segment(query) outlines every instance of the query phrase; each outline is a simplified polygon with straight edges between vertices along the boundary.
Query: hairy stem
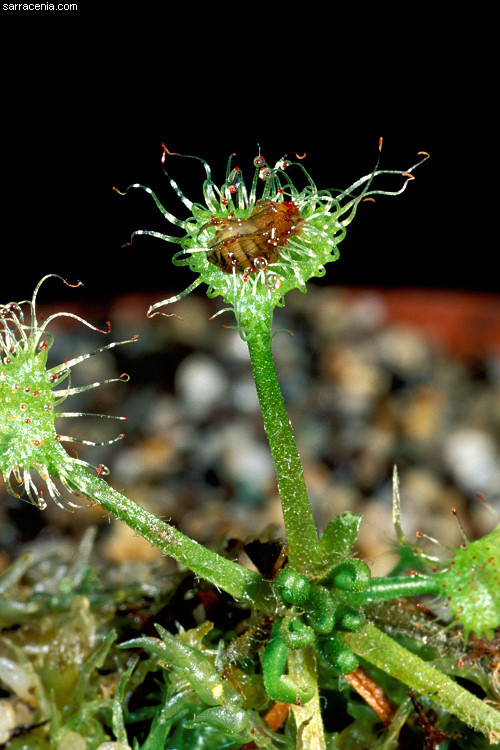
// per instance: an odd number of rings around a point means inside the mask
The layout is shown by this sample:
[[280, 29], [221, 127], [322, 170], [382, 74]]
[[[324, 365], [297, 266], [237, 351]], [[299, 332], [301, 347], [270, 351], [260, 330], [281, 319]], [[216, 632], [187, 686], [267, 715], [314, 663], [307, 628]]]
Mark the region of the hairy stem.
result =
[[449, 677], [400, 645], [373, 625], [367, 624], [364, 629], [355, 633], [344, 633], [341, 640], [358, 655], [421, 694], [426, 696], [474, 729], [489, 737], [498, 737], [500, 733], [500, 713], [491, 706], [466, 690]]
[[296, 571], [306, 574], [312, 572], [320, 567], [320, 554], [318, 537], [303, 474], [301, 463], [279, 385], [272, 354], [270, 335], [267, 331], [259, 335], [254, 335], [247, 340], [259, 400], [263, 416], [264, 424], [275, 465], [285, 525], [290, 564]]
[[351, 594], [351, 600], [353, 604], [363, 605], [376, 601], [388, 601], [407, 596], [430, 595], [438, 596], [442, 593], [441, 580], [436, 576], [416, 576], [406, 575], [383, 578], [373, 578], [367, 588], [360, 592]]
[[[180, 563], [199, 576], [238, 599], [251, 603], [259, 609], [272, 613], [275, 609], [275, 596], [269, 584], [259, 573], [252, 571], [213, 552], [181, 532], [173, 526], [159, 519], [154, 515], [115, 490], [99, 477], [92, 477], [85, 469], [75, 471], [74, 477], [75, 489], [89, 497], [89, 484], [92, 484], [91, 496], [105, 509], [125, 523], [139, 535], [146, 539], [154, 546]], [[80, 479], [79, 484], [76, 477]]]

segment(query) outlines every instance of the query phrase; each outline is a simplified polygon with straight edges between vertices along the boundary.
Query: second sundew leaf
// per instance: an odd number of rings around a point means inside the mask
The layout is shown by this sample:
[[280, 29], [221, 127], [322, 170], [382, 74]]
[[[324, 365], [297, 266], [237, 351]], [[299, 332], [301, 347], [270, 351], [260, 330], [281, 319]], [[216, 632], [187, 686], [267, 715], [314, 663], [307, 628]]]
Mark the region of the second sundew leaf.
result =
[[465, 639], [473, 630], [477, 635], [492, 639], [496, 628], [500, 627], [500, 524], [493, 532], [473, 542], [463, 544], [456, 552], [454, 557], [441, 572], [436, 574], [441, 586], [441, 592], [445, 599], [445, 605], [454, 613], [454, 622], [459, 623], [463, 626]]
[[[85, 507], [77, 498], [93, 499], [94, 472], [103, 477], [109, 472], [103, 464], [95, 467], [75, 456], [75, 451], [65, 449], [64, 443], [100, 444], [93, 441], [60, 434], [55, 424], [56, 420], [72, 417], [89, 416], [81, 412], [64, 412], [56, 408], [68, 398], [107, 383], [129, 379], [125, 375], [77, 387], [70, 387], [71, 374], [74, 367], [93, 356], [122, 344], [138, 340], [135, 336], [127, 342], [112, 342], [92, 352], [80, 355], [52, 367], [47, 366], [49, 352], [53, 342], [53, 335], [46, 329], [54, 319], [62, 317], [74, 319], [97, 332], [106, 333], [73, 313], [59, 312], [44, 319], [37, 312], [37, 298], [41, 285], [51, 277], [60, 278], [67, 286], [74, 286], [54, 274], [47, 274], [37, 285], [30, 300], [0, 304], [0, 473], [3, 477], [7, 491], [15, 497], [24, 499], [43, 510], [47, 505], [45, 491], [56, 504], [67, 510]], [[122, 439], [125, 434], [121, 434], [101, 444], [109, 444]], [[101, 418], [123, 420], [127, 418], [105, 415], [94, 415]]]
[[[413, 556], [433, 572], [426, 575], [416, 574], [413, 569], [411, 575], [394, 577], [390, 579], [375, 579], [365, 593], [372, 599], [386, 599], [407, 595], [428, 593], [444, 599], [444, 608], [453, 615], [451, 623], [463, 626], [465, 641], [473, 631], [478, 637], [493, 638], [495, 629], [500, 626], [500, 524], [488, 534], [472, 542], [467, 539], [465, 532], [460, 526], [464, 542], [457, 550], [449, 550], [454, 554], [446, 559], [428, 555], [419, 546], [411, 544], [404, 534], [401, 523], [401, 503], [398, 472], [395, 466], [393, 476], [393, 518], [396, 534], [401, 547], [411, 550]], [[392, 594], [388, 593], [391, 587], [395, 587]], [[423, 532], [418, 532], [417, 536], [424, 537]], [[456, 516], [456, 511], [452, 508], [452, 513]]]

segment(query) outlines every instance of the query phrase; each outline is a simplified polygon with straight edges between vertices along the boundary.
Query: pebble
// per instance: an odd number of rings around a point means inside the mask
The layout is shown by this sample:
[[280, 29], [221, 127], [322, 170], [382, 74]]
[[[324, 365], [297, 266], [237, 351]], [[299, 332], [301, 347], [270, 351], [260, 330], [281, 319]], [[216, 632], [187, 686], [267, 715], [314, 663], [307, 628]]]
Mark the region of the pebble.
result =
[[[391, 317], [395, 296], [376, 291], [311, 286], [307, 294], [290, 294], [286, 307], [275, 310], [275, 329], [285, 329], [272, 340], [276, 365], [319, 527], [324, 529], [331, 517], [344, 510], [360, 511], [366, 514], [366, 530], [359, 536], [363, 554], [375, 560], [393, 534], [391, 515], [391, 477], [394, 464], [398, 465], [402, 487], [403, 521], [412, 534], [416, 528], [455, 544], [457, 527], [450, 517], [452, 503], [459, 508], [464, 528], [469, 524], [476, 534], [489, 532], [496, 521], [478, 504], [477, 493], [483, 493], [490, 506], [500, 512], [499, 436], [500, 432], [500, 355], [489, 339], [488, 347], [473, 353], [447, 349], [445, 340], [428, 335], [428, 328]], [[269, 520], [281, 524], [274, 469], [264, 432], [246, 346], [236, 331], [221, 326], [232, 324], [229, 313], [210, 321], [222, 304], [192, 294], [174, 307], [180, 318], [135, 319], [136, 309], [146, 310], [151, 301], [113, 305], [114, 326], [124, 337], [140, 332], [140, 343], [119, 347], [86, 363], [96, 363], [98, 378], [129, 371], [131, 382], [106, 386], [110, 412], [130, 417], [123, 427], [127, 437], [116, 445], [94, 448], [96, 457], [111, 468], [110, 482], [133, 499], [145, 499], [149, 507], [170, 518], [197, 539], [214, 543], [221, 533], [257, 534]], [[68, 522], [61, 510], [43, 516], [77, 534], [80, 525]], [[85, 437], [94, 437], [111, 422], [87, 419]], [[11, 529], [7, 549], [12, 549], [12, 523], [0, 525]], [[78, 455], [88, 460], [89, 450], [82, 446]], [[99, 515], [99, 524], [106, 526], [105, 514]], [[0, 522], [7, 512], [2, 504]]]

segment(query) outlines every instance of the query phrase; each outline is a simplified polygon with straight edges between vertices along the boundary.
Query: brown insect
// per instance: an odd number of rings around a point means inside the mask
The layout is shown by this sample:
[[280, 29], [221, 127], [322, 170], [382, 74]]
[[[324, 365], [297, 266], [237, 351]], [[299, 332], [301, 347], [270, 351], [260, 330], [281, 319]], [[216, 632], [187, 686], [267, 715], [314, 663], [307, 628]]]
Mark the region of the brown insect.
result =
[[240, 273], [264, 269], [268, 264], [276, 261], [280, 256], [280, 248], [286, 245], [290, 236], [299, 234], [302, 230], [303, 220], [298, 209], [292, 201], [275, 202], [271, 201], [258, 201], [248, 218], [214, 218], [202, 227], [202, 230], [209, 226], [218, 226], [217, 230], [209, 245], [207, 256], [208, 260], [226, 272], [234, 271]]

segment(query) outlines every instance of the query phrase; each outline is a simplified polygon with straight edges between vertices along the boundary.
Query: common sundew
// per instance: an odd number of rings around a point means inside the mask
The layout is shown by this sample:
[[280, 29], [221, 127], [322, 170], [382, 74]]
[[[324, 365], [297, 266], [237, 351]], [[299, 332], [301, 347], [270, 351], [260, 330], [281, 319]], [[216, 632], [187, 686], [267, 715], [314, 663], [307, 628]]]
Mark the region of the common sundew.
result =
[[[273, 311], [276, 306], [283, 306], [285, 294], [295, 288], [305, 292], [308, 279], [325, 275], [325, 265], [339, 258], [339, 247], [361, 201], [373, 199], [373, 195], [400, 195], [413, 177], [412, 171], [429, 157], [425, 152], [419, 152], [420, 160], [405, 170], [379, 169], [380, 153], [374, 169], [343, 191], [319, 190], [303, 164], [301, 156], [284, 156], [271, 166], [259, 152], [253, 161], [253, 176], [250, 184], [246, 184], [240, 167], [233, 165], [235, 154], [229, 156], [224, 183], [219, 186], [215, 184], [210, 166], [204, 159], [194, 156], [183, 157], [198, 160], [205, 172], [203, 187], [204, 204], [196, 203], [186, 197], [165, 167], [171, 158], [183, 156], [172, 152], [163, 145], [162, 166], [171, 186], [190, 215], [182, 220], [169, 211], [150, 188], [138, 183], [131, 184], [123, 194], [134, 188], [147, 191], [165, 219], [183, 233], [178, 236], [151, 230], [137, 230], [131, 236], [148, 235], [180, 246], [180, 250], [172, 255], [174, 265], [188, 266], [197, 277], [183, 292], [150, 306], [149, 315], [153, 315], [162, 307], [181, 299], [201, 284], [206, 284], [209, 298], [221, 296], [227, 305], [220, 312], [233, 311], [237, 326], [244, 339], [271, 328]], [[390, 175], [402, 178], [403, 182], [397, 190], [390, 191], [372, 187], [373, 181], [382, 175]]]
[[[61, 433], [56, 427], [56, 419], [90, 416], [81, 412], [62, 411], [57, 408], [70, 396], [116, 380], [127, 381], [128, 375], [71, 388], [71, 369], [92, 356], [125, 342], [114, 342], [51, 367], [47, 363], [54, 336], [47, 329], [54, 319], [61, 317], [72, 318], [94, 330], [105, 333], [73, 313], [55, 313], [40, 322], [37, 316], [37, 295], [42, 284], [50, 277], [59, 278], [69, 286], [74, 286], [54, 274], [48, 274], [37, 284], [32, 299], [0, 305], [0, 469], [8, 492], [17, 498], [21, 497], [42, 509], [46, 507], [46, 494], [64, 509], [80, 507], [77, 497], [93, 498], [94, 492], [86, 477], [107, 475], [108, 471], [102, 464], [96, 467], [69, 453], [63, 445], [76, 442], [92, 445], [105, 444], [76, 438]], [[124, 437], [122, 432], [106, 444]], [[127, 418], [95, 415], [120, 420]]]

